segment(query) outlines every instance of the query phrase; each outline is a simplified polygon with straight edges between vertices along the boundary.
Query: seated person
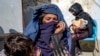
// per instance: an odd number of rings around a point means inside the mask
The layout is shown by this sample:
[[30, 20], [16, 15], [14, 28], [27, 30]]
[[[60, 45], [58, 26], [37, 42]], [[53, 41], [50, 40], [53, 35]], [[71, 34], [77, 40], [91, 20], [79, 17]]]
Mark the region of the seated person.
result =
[[91, 37], [93, 33], [93, 26], [95, 26], [95, 25], [92, 18], [91, 17], [88, 13], [84, 11], [81, 5], [82, 4], [77, 3], [73, 3], [75, 4], [71, 5], [70, 9], [69, 7], [69, 11], [74, 17], [75, 15], [75, 20], [79, 20], [82, 19], [87, 20], [88, 24], [87, 23], [86, 28], [81, 28], [83, 29], [79, 28], [73, 27], [74, 33], [71, 34], [72, 38], [72, 43], [73, 41], [72, 46], [73, 44], [72, 48], [73, 56], [75, 56], [75, 50], [79, 51], [77, 50], [79, 49], [80, 51], [79, 40], [80, 39], [82, 39], [87, 37]]
[[12, 33], [14, 34], [9, 34], [9, 36], [5, 39], [4, 44], [4, 51], [3, 49], [0, 53], [0, 56], [40, 56], [40, 51], [38, 48], [38, 54], [35, 54], [33, 49], [34, 49], [32, 40], [28, 38], [21, 34], [17, 33]]

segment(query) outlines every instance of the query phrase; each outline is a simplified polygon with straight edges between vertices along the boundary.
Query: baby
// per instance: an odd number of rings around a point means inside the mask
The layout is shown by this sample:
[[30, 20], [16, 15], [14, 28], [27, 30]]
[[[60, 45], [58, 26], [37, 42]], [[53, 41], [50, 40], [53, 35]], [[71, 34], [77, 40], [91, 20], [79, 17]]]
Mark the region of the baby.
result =
[[86, 28], [86, 26], [88, 23], [88, 21], [83, 19], [82, 17], [81, 19], [77, 20], [72, 20], [72, 24], [70, 28], [71, 33], [74, 33], [73, 27], [75, 30], [77, 28], [82, 29]]

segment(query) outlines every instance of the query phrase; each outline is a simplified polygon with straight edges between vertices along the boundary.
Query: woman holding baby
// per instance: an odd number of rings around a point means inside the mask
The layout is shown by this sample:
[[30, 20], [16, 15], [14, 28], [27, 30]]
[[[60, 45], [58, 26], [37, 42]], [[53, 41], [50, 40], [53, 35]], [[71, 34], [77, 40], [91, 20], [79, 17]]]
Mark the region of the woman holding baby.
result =
[[[73, 39], [73, 48], [72, 48], [72, 52], [75, 51], [75, 53], [73, 53], [73, 56], [75, 56], [76, 51], [78, 53], [80, 51], [80, 46], [79, 46], [79, 39], [82, 39], [86, 37], [91, 36], [93, 34], [93, 26], [95, 26], [94, 22], [93, 22], [93, 19], [90, 16], [89, 14], [83, 11], [83, 9], [82, 6], [79, 3], [74, 3], [69, 9], [70, 12], [75, 16], [75, 19], [72, 21], [73, 24], [70, 27], [72, 31], [72, 39]], [[82, 24], [84, 27], [82, 27]], [[80, 27], [77, 27], [77, 26], [80, 26]], [[76, 23], [76, 22], [78, 22]], [[75, 25], [76, 24], [76, 25]], [[79, 24], [80, 24], [80, 25]]]

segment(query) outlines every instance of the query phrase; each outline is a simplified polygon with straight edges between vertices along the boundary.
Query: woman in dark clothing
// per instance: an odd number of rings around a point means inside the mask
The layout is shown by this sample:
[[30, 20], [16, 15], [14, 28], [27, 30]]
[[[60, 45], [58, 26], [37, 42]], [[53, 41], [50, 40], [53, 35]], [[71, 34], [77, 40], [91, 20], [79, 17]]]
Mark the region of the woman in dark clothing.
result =
[[[92, 19], [90, 15], [87, 13], [83, 11], [83, 9], [79, 3], [74, 3], [69, 9], [70, 12], [75, 16], [75, 20], [79, 20], [79, 19], [83, 18], [83, 19], [88, 21], [88, 24], [85, 26], [87, 27], [82, 29], [73, 27], [74, 32], [75, 31], [72, 35], [73, 43], [74, 47], [73, 45], [73, 50], [75, 50], [75, 46], [79, 48], [79, 46], [78, 42], [79, 44], [78, 40], [81, 39], [86, 38], [84, 37], [92, 36], [93, 32], [93, 26], [95, 26], [95, 24], [94, 24]], [[71, 26], [72, 26], [72, 25], [71, 24]]]
[[[69, 31], [69, 29], [66, 24], [64, 20], [63, 16], [59, 8], [57, 8], [59, 7], [53, 4], [44, 4], [46, 5], [42, 5], [37, 8], [34, 12], [33, 15], [33, 19], [32, 20], [26, 28], [24, 32], [24, 35], [28, 36], [30, 38], [34, 41], [36, 42], [36, 47], [39, 47], [41, 50], [41, 55], [44, 56], [54, 56], [53, 50], [54, 52], [54, 46], [52, 42], [52, 37], [51, 37], [53, 34], [62, 33], [63, 35], [60, 40], [63, 40], [64, 44], [64, 47], [66, 47], [69, 53], [71, 50], [71, 35]], [[56, 38], [58, 38], [57, 36]]]

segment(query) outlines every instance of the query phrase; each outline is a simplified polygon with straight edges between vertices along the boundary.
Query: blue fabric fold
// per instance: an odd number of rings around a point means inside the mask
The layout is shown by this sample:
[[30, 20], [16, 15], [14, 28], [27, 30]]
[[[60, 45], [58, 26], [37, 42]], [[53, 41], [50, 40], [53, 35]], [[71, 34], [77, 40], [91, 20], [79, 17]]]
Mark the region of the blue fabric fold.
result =
[[53, 55], [53, 50], [50, 46], [51, 40], [51, 35], [54, 33], [55, 27], [57, 23], [52, 21], [53, 22], [48, 22], [50, 23], [40, 25], [40, 30], [39, 34], [40, 36], [38, 38], [36, 45], [38, 47], [41, 49], [42, 53], [43, 56], [53, 56], [54, 54]]

